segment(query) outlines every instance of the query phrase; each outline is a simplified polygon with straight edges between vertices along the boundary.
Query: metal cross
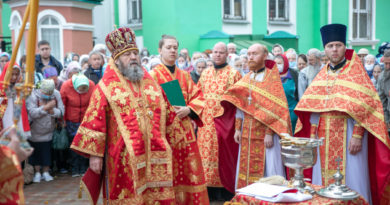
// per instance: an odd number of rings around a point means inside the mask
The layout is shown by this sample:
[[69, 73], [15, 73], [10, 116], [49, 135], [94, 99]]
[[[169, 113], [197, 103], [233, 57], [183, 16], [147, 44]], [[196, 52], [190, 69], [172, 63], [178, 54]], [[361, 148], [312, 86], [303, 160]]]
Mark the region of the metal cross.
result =
[[343, 160], [339, 157], [338, 156], [335, 160], [337, 164], [338, 169], [340, 169], [340, 162]]

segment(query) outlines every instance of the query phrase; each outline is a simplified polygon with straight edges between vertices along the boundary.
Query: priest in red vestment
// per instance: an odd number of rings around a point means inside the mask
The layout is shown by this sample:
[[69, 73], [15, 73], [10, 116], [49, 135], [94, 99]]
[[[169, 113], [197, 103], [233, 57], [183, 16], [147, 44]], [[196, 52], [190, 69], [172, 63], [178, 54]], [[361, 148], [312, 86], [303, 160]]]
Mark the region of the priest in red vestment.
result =
[[332, 176], [337, 170], [337, 158], [341, 158], [340, 168], [344, 178], [343, 183], [359, 193], [372, 204], [390, 204], [390, 142], [384, 119], [382, 104], [376, 91], [361, 62], [355, 52], [346, 48], [346, 26], [339, 24], [332, 24], [321, 27], [321, 33], [325, 52], [331, 61], [322, 69], [305, 92], [295, 109], [299, 120], [297, 124], [295, 137], [311, 137], [324, 138], [324, 144], [319, 149], [319, 156], [317, 162], [313, 168], [305, 173], [312, 177], [312, 183], [327, 186], [333, 182]]
[[[186, 105], [187, 106], [174, 106], [175, 112], [182, 121], [187, 133], [191, 133], [191, 140], [183, 141], [184, 145], [176, 147], [181, 150], [173, 150], [174, 155], [175, 154], [183, 153], [185, 161], [181, 163], [178, 161], [174, 160], [174, 176], [180, 175], [181, 180], [174, 181], [176, 197], [176, 203], [185, 205], [188, 204], [209, 204], [204, 176], [203, 168], [197, 143], [192, 120], [196, 122], [197, 126], [203, 126], [202, 122], [200, 118], [204, 105], [204, 101], [202, 92], [192, 80], [189, 73], [176, 67], [175, 62], [177, 57], [178, 41], [174, 36], [164, 35], [163, 36], [159, 43], [159, 51], [162, 63], [156, 66], [149, 74], [156, 80], [159, 85], [174, 80], [178, 80]], [[191, 164], [195, 164], [198, 166], [191, 166]], [[203, 200], [203, 201], [196, 200], [199, 198]]]
[[[244, 187], [257, 181], [261, 178], [277, 175], [285, 177], [285, 169], [282, 163], [279, 140], [286, 134], [291, 135], [291, 124], [288, 105], [275, 61], [267, 60], [268, 50], [264, 45], [258, 44], [254, 44], [248, 48], [248, 65], [251, 71], [240, 80], [228, 89], [222, 97], [222, 104], [227, 112], [219, 118], [225, 124], [234, 124], [227, 122], [235, 119], [226, 114], [231, 110], [230, 106], [237, 108], [234, 138], [236, 142], [240, 144], [240, 152], [238, 160], [236, 183], [236, 189]], [[226, 134], [234, 132], [216, 132], [223, 137], [233, 137]]]
[[198, 83], [203, 93], [205, 100], [205, 106], [202, 115], [202, 121], [204, 126], [199, 128], [198, 133], [198, 143], [203, 165], [205, 175], [206, 183], [209, 188], [209, 195], [212, 200], [229, 200], [228, 193], [223, 187], [227, 188], [231, 192], [235, 191], [228, 188], [231, 186], [225, 183], [234, 183], [234, 178], [225, 178], [235, 171], [236, 167], [235, 166], [237, 160], [238, 146], [234, 141], [234, 139], [223, 139], [217, 137], [216, 129], [224, 130], [230, 126], [223, 124], [218, 124], [214, 122], [214, 118], [221, 116], [224, 112], [223, 108], [220, 104], [222, 94], [242, 77], [240, 73], [226, 63], [227, 53], [227, 49], [226, 44], [219, 42], [214, 47], [212, 57], [214, 62], [214, 66], [203, 71]]
[[[174, 174], [179, 169], [176, 165], [187, 166], [183, 170], [194, 169], [202, 165], [195, 163], [186, 164], [184, 156], [192, 156], [194, 151], [189, 149], [185, 150], [179, 148], [194, 140], [192, 134], [183, 125], [166, 99], [160, 87], [140, 64], [139, 55], [134, 32], [129, 28], [118, 28], [106, 36], [106, 44], [113, 55], [102, 79], [93, 92], [89, 106], [71, 146], [73, 150], [90, 158], [90, 167], [82, 180], [82, 187], [88, 189], [88, 193], [94, 204], [98, 201], [100, 189], [103, 184], [103, 203], [108, 204], [176, 204], [176, 199], [182, 196], [176, 196], [175, 191], [181, 188], [180, 185], [191, 186], [191, 181], [184, 181], [184, 173]], [[204, 201], [203, 195], [193, 195], [194, 202]], [[195, 174], [191, 177], [192, 182], [203, 177]]]
[[34, 149], [27, 150], [21, 147], [19, 139], [14, 128], [9, 128], [1, 131], [0, 136], [3, 136], [4, 133], [8, 133], [6, 137], [10, 137], [10, 143], [6, 146], [0, 144], [0, 205], [12, 205], [25, 204], [23, 189], [24, 183], [23, 173], [20, 165], [20, 161], [24, 161], [27, 157], [31, 155]]

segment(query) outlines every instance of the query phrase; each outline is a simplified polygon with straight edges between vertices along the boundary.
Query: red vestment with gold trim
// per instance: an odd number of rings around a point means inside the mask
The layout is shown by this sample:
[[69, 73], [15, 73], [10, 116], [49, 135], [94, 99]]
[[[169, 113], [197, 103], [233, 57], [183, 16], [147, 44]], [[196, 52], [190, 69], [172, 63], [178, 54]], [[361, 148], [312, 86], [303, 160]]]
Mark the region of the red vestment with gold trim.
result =
[[251, 79], [251, 75], [257, 76], [251, 72], [243, 77], [243, 78], [227, 90], [222, 97], [222, 102], [227, 101], [244, 112], [244, 121], [242, 131], [241, 147], [237, 184], [237, 189], [244, 187], [257, 181], [264, 176], [265, 164], [265, 150], [264, 139], [266, 134], [271, 134], [275, 133], [282, 138], [281, 132], [291, 135], [291, 124], [288, 105], [278, 71], [273, 61], [266, 61], [266, 67], [263, 79], [261, 82]]
[[[139, 83], [132, 83], [124, 78], [111, 59], [104, 76], [94, 91], [87, 111], [71, 146], [72, 149], [87, 156], [93, 155], [105, 158], [103, 184], [104, 203], [115, 204], [176, 204], [174, 180], [183, 180], [179, 175], [174, 178], [173, 173], [176, 168], [172, 165], [174, 160], [181, 162], [185, 161], [180, 154], [172, 153], [180, 147], [184, 147], [192, 139], [192, 135], [185, 128], [167, 101], [160, 87], [144, 69], [145, 75]], [[89, 191], [99, 192], [100, 188], [88, 187]], [[88, 180], [97, 180], [93, 179], [83, 178], [89, 185]], [[197, 164], [190, 164], [192, 168], [198, 166]], [[97, 196], [93, 192], [90, 196]]]
[[[320, 147], [321, 166], [323, 174], [324, 180], [329, 183], [325, 178], [330, 176], [337, 169], [336, 158], [341, 157], [343, 161], [341, 165], [342, 172], [345, 172], [347, 146], [346, 141], [346, 118], [353, 118], [356, 122], [353, 131], [353, 137], [361, 137], [364, 130], [368, 130], [368, 162], [370, 177], [371, 193], [374, 204], [390, 204], [390, 143], [384, 119], [382, 104], [373, 85], [359, 59], [354, 51], [347, 49], [345, 55], [346, 61], [345, 66], [341, 69], [339, 73], [328, 73], [328, 65], [322, 69], [305, 92], [295, 109], [295, 112], [299, 118], [296, 129], [296, 136], [301, 137], [310, 137], [313, 133], [317, 132], [318, 136], [325, 138], [324, 145]], [[320, 119], [317, 128], [311, 124], [310, 119], [311, 113], [320, 113]]]
[[[175, 191], [176, 195], [176, 204], [209, 204], [207, 190], [205, 184], [204, 174], [200, 155], [193, 126], [192, 127], [191, 118], [187, 116], [187, 117], [181, 119], [187, 133], [191, 133], [191, 140], [188, 140], [186, 145], [177, 147], [178, 149], [173, 149], [173, 154], [181, 157], [184, 161], [180, 164], [178, 160], [174, 160], [174, 171], [173, 173], [175, 178], [182, 178], [182, 180], [174, 180]], [[188, 72], [175, 68], [175, 72], [172, 74], [165, 65], [159, 63], [149, 74], [156, 80], [158, 84], [162, 84], [177, 79], [179, 83], [187, 106], [200, 117], [204, 106], [204, 100], [202, 92], [192, 80]], [[203, 124], [200, 119], [195, 121], [199, 126], [203, 126]]]
[[0, 204], [3, 205], [24, 204], [24, 200], [23, 187], [24, 185], [23, 174], [17, 157], [11, 149], [5, 146], [1, 145], [0, 148]]
[[[221, 116], [224, 112], [220, 102], [223, 93], [230, 87], [243, 77], [238, 71], [228, 65], [220, 69], [210, 68], [203, 71], [198, 83], [198, 85], [202, 90], [205, 101], [205, 105], [202, 116], [202, 121], [205, 125], [199, 128], [198, 133], [198, 144], [202, 160], [205, 176], [207, 186], [212, 187], [222, 187], [220, 176], [220, 172], [225, 170], [219, 170], [220, 164], [225, 163], [219, 160], [230, 160], [228, 156], [222, 154], [220, 155], [219, 153], [223, 147], [220, 147], [219, 143], [221, 143], [218, 138], [216, 132], [216, 125], [214, 121], [214, 118]], [[233, 139], [232, 143], [227, 143], [233, 146], [238, 150], [238, 146]]]

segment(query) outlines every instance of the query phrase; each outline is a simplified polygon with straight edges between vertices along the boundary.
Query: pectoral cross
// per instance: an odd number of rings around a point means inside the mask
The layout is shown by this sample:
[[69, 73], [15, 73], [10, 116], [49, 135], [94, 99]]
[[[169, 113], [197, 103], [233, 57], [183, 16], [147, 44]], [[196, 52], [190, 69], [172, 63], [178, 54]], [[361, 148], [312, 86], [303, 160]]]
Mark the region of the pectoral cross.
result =
[[248, 97], [248, 105], [251, 105], [252, 98], [251, 95]]

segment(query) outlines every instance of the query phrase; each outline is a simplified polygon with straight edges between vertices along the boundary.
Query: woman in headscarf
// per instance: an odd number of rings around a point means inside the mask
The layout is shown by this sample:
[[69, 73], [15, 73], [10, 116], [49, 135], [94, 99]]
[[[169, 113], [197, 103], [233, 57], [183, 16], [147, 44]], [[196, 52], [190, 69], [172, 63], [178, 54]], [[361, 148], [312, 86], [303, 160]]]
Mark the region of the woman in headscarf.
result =
[[277, 55], [274, 60], [276, 62], [279, 72], [283, 86], [283, 87], [288, 103], [292, 127], [292, 133], [294, 133], [297, 120], [297, 116], [295, 115], [294, 110], [298, 102], [298, 91], [297, 87], [298, 83], [298, 72], [294, 69], [289, 69], [289, 63], [287, 57], [284, 55]]
[[[86, 110], [89, 104], [89, 101], [95, 86], [94, 82], [90, 80], [82, 74], [75, 74], [69, 80], [65, 81], [60, 91], [61, 95], [65, 108], [65, 112], [64, 119], [66, 122], [66, 128], [70, 138], [70, 141], [72, 141], [84, 116]], [[72, 151], [71, 150], [71, 155], [72, 177], [76, 177], [82, 175], [86, 170], [88, 166], [88, 159], [81, 156]]]
[[[13, 121], [15, 105], [14, 103], [16, 99], [16, 93], [15, 86], [17, 83], [21, 83], [22, 77], [21, 72], [21, 68], [15, 63], [12, 68], [11, 75], [10, 84], [7, 93], [4, 88], [2, 83], [0, 83], [0, 120], [1, 118], [0, 126], [0, 130], [9, 128], [13, 125]], [[18, 127], [21, 128], [23, 138], [27, 138], [31, 135], [26, 106], [25, 100], [22, 100], [21, 112], [21, 116], [18, 122]], [[0, 82], [4, 81], [6, 71], [9, 69], [10, 66], [8, 62], [4, 67], [3, 71], [0, 76]]]
[[[29, 141], [34, 150], [34, 152], [30, 159], [30, 164], [34, 166], [35, 171], [35, 175], [32, 182], [39, 183], [43, 179], [46, 181], [50, 181], [54, 179], [49, 173], [49, 168], [51, 164], [51, 143], [56, 123], [56, 119], [61, 119], [64, 112], [64, 108], [60, 94], [55, 88], [54, 80], [46, 79], [41, 82], [40, 89], [34, 90], [26, 102], [28, 111], [31, 129], [31, 137]], [[43, 172], [41, 175], [41, 167]]]
[[66, 80], [71, 79], [72, 75], [77, 73], [81, 72], [81, 68], [80, 64], [76, 61], [72, 61], [68, 63], [67, 67], [62, 70], [60, 76], [58, 78], [59, 82], [64, 83]]

